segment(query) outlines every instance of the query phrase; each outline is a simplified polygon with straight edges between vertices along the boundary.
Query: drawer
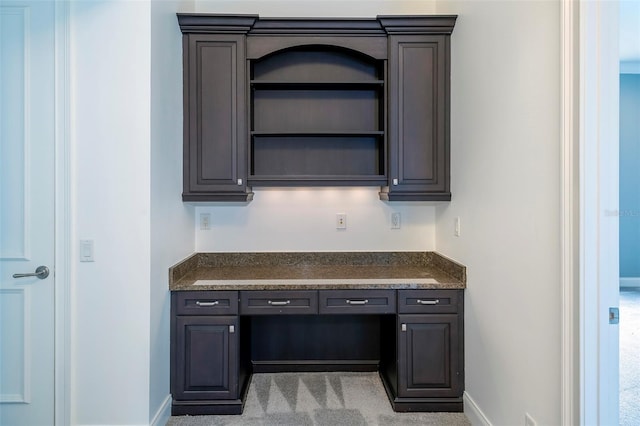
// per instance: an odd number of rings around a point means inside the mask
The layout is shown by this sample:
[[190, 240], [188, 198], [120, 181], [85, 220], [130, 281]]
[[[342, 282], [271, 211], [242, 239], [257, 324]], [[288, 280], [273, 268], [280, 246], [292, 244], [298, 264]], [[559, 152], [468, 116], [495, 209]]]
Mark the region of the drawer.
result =
[[398, 290], [398, 313], [453, 313], [462, 312], [462, 290], [437, 290], [426, 289], [422, 290]]
[[396, 294], [395, 290], [370, 290], [323, 290], [319, 291], [319, 310], [320, 314], [390, 314], [396, 312]]
[[240, 291], [240, 311], [242, 315], [261, 315], [314, 314], [318, 314], [318, 295], [316, 290], [312, 290], [270, 291]]
[[172, 295], [174, 301], [175, 311], [175, 315], [238, 315], [238, 291], [186, 291], [184, 292], [174, 292]]

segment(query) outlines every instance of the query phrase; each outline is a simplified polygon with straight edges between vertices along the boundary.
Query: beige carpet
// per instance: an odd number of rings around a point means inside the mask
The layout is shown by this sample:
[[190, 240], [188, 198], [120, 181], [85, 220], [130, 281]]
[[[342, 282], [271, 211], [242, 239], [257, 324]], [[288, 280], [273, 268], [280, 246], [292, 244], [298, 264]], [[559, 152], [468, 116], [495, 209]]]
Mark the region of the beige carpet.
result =
[[301, 373], [253, 374], [244, 411], [241, 416], [181, 416], [171, 417], [167, 425], [171, 426], [276, 425], [280, 426], [289, 425], [301, 426], [308, 425], [334, 426], [347, 425], [419, 425], [466, 426], [471, 424], [463, 413], [394, 413], [388, 400], [381, 381], [377, 373]]

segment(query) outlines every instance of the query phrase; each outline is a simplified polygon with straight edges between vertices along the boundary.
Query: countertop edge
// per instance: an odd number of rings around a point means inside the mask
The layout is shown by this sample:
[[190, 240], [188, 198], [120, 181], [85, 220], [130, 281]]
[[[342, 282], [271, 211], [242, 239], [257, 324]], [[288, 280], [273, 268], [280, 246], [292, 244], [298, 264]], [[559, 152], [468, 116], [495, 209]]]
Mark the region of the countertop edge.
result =
[[[196, 252], [169, 268], [169, 291], [253, 290], [303, 290], [314, 289], [318, 290], [377, 289], [466, 289], [466, 267], [459, 263], [437, 252], [412, 252], [263, 252], [227, 253]], [[216, 284], [196, 285], [194, 280], [183, 281], [188, 274], [201, 268], [210, 268], [230, 266], [238, 267], [270, 264], [294, 268], [301, 267], [334, 265], [351, 266], [352, 260], [356, 266], [404, 266], [419, 267], [434, 271], [448, 279], [435, 283], [412, 283], [412, 277], [406, 277], [407, 283], [373, 284], [368, 283], [332, 284], [307, 284], [300, 278], [299, 282], [270, 284], [269, 279], [261, 278], [250, 284]]]

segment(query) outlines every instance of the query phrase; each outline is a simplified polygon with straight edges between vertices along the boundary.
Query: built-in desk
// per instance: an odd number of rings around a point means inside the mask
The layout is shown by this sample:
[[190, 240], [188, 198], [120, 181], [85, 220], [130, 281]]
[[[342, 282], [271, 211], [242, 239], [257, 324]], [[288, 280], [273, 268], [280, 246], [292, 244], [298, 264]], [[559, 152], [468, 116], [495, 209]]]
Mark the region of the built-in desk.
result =
[[464, 389], [463, 314], [463, 291], [466, 280], [466, 268], [435, 253], [198, 253], [170, 269], [171, 309], [171, 388], [173, 397], [172, 414], [241, 414], [252, 373], [290, 371], [379, 371], [392, 406], [397, 411], [462, 411], [462, 393]]

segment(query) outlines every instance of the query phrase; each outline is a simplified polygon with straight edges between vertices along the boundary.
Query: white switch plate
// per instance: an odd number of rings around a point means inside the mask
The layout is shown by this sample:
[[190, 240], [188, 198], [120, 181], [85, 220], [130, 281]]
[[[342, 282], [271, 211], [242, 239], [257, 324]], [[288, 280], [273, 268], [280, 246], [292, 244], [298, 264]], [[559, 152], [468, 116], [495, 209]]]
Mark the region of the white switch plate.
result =
[[460, 237], [461, 232], [460, 221], [460, 217], [455, 217], [454, 222], [454, 236], [459, 237]]
[[347, 215], [344, 213], [339, 213], [337, 214], [336, 215], [336, 229], [346, 229], [347, 227]]
[[401, 227], [401, 216], [400, 212], [393, 212], [391, 215], [391, 229], [400, 229]]
[[210, 230], [211, 222], [211, 214], [209, 213], [200, 213], [200, 230]]
[[94, 240], [80, 240], [79, 249], [80, 262], [94, 262]]

